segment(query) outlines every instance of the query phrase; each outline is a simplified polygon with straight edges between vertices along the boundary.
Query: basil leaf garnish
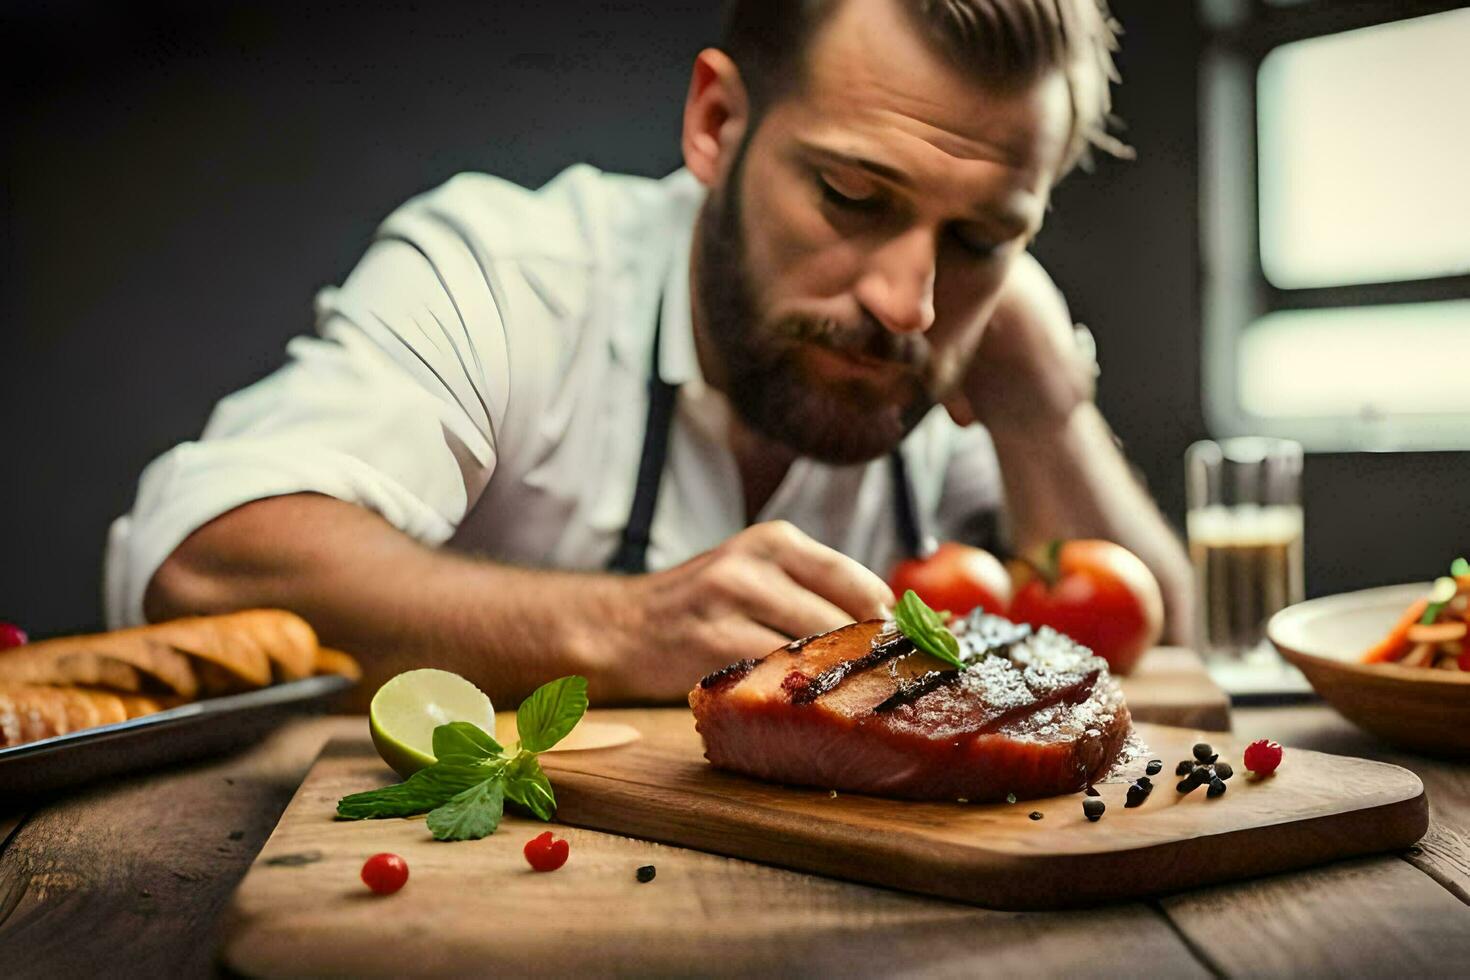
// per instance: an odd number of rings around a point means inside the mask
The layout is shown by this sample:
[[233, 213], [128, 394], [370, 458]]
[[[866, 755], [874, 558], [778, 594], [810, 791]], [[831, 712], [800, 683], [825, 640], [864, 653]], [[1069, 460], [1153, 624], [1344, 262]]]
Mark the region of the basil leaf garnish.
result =
[[952, 666], [963, 669], [968, 665], [961, 659], [958, 641], [945, 625], [938, 613], [924, 603], [913, 590], [908, 590], [896, 605], [894, 617], [899, 630], [919, 649]]
[[452, 756], [468, 756], [483, 759], [488, 759], [501, 755], [503, 750], [496, 740], [478, 726], [470, 722], [457, 721], [437, 726], [432, 735], [432, 748], [434, 756], [439, 760]]
[[517, 711], [517, 727], [522, 747], [532, 752], [541, 752], [552, 747], [570, 732], [584, 714], [588, 706], [587, 680], [580, 676], [570, 676], [558, 679], [540, 687], [524, 700]]
[[500, 773], [502, 765], [487, 765], [457, 757], [419, 770], [403, 783], [346, 796], [339, 801], [336, 812], [339, 817], [349, 819], [411, 816], [426, 812], [446, 803], [458, 794]]
[[465, 790], [430, 812], [426, 824], [436, 840], [454, 841], [480, 839], [494, 832], [502, 816], [504, 799], [504, 776], [495, 776]]
[[510, 799], [524, 807], [543, 820], [550, 820], [556, 809], [556, 801], [550, 782], [535, 756], [524, 752], [507, 767], [505, 779], [505, 793]]

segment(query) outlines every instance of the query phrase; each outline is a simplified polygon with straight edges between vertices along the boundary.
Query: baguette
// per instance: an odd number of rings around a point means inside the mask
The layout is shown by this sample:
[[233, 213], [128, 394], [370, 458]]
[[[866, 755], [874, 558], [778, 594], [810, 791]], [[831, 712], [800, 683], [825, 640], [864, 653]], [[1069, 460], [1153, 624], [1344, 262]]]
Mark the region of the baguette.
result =
[[355, 660], [344, 652], [321, 648], [313, 628], [298, 615], [282, 610], [249, 610], [225, 615], [192, 617], [112, 632], [51, 639], [0, 651], [0, 748], [151, 714], [204, 696], [233, 693], [322, 674], [338, 674], [355, 681], [363, 673]]

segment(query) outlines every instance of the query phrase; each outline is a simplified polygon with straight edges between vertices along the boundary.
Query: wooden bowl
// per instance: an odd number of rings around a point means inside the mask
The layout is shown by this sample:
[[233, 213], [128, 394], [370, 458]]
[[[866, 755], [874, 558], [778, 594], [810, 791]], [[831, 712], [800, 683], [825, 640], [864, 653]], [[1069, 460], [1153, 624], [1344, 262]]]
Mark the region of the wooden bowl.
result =
[[1349, 720], [1387, 741], [1428, 754], [1470, 758], [1470, 672], [1404, 667], [1394, 663], [1368, 665], [1358, 662], [1363, 652], [1384, 637], [1412, 602], [1427, 594], [1429, 582], [1371, 589], [1310, 600], [1280, 611], [1268, 622], [1267, 635], [1284, 657], [1302, 671], [1318, 694]]

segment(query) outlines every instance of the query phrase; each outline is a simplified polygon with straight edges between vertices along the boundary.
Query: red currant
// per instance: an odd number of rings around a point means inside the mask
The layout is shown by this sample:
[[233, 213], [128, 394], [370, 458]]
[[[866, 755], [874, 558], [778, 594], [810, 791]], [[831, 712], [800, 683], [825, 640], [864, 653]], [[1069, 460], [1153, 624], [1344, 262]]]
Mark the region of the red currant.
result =
[[29, 641], [26, 632], [16, 625], [8, 622], [0, 621], [0, 649], [25, 645]]
[[551, 832], [547, 831], [527, 842], [524, 848], [524, 856], [533, 869], [539, 872], [555, 871], [564, 865], [569, 855], [569, 843], [564, 839], [554, 839]]
[[1277, 769], [1283, 757], [1283, 748], [1279, 743], [1266, 739], [1260, 739], [1250, 744], [1244, 751], [1243, 762], [1246, 768], [1259, 776], [1269, 775]]
[[364, 864], [361, 871], [362, 881], [374, 892], [380, 894], [391, 894], [401, 889], [408, 879], [409, 872], [407, 864], [400, 856], [390, 853], [380, 853], [372, 856]]

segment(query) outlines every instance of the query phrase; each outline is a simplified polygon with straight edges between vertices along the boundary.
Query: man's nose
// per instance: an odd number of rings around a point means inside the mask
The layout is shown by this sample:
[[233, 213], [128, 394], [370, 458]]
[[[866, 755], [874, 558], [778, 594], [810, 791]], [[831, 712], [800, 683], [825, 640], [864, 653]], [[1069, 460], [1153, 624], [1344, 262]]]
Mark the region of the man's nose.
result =
[[935, 316], [933, 298], [935, 276], [936, 246], [932, 230], [916, 228], [888, 240], [870, 258], [869, 265], [856, 286], [856, 298], [863, 307], [888, 330], [900, 334], [926, 331], [933, 324]]

